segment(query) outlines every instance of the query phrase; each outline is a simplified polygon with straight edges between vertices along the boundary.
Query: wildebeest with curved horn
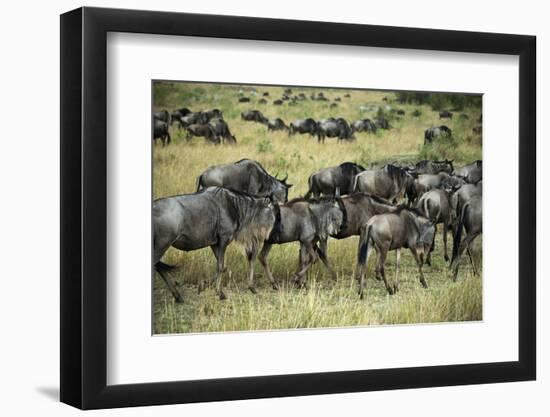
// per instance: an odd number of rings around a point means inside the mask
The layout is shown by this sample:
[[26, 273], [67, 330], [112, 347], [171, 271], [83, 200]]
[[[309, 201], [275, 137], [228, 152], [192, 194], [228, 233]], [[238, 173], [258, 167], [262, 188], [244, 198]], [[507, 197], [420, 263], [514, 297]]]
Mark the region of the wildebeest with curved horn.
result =
[[[281, 244], [299, 241], [300, 245], [299, 267], [294, 276], [294, 282], [296, 286], [303, 287], [306, 272], [319, 257], [332, 275], [335, 280], [336, 275], [324, 253], [318, 248], [317, 243], [321, 240], [326, 240], [330, 236], [336, 235], [346, 223], [346, 211], [341, 199], [337, 197], [325, 197], [309, 200], [298, 198], [283, 204], [278, 204], [280, 223], [274, 227], [270, 236], [261, 251], [258, 258], [264, 268], [270, 282], [276, 289], [276, 284], [268, 265], [267, 258], [273, 244]], [[251, 291], [255, 292], [252, 286]]]
[[456, 169], [453, 173], [453, 175], [463, 178], [468, 183], [474, 184], [482, 180], [482, 160], [477, 160], [463, 167]]
[[171, 138], [169, 132], [169, 127], [168, 123], [158, 119], [154, 119], [153, 124], [153, 140], [156, 144], [156, 139], [161, 139], [163, 146], [171, 142]]
[[403, 197], [408, 185], [413, 181], [412, 175], [406, 170], [400, 167], [390, 164], [388, 164], [381, 168], [373, 170], [366, 170], [356, 175], [353, 184], [353, 192], [361, 191], [381, 197], [391, 202]]
[[311, 118], [296, 120], [290, 123], [289, 135], [292, 135], [296, 133], [303, 134], [309, 133], [311, 136], [315, 136], [317, 134], [318, 126], [315, 120]]
[[[424, 262], [424, 254], [428, 254], [432, 246], [435, 235], [435, 227], [432, 222], [413, 209], [402, 207], [394, 212], [376, 215], [369, 220], [366, 225], [358, 246], [358, 257], [357, 276], [359, 280], [359, 293], [362, 300], [364, 296], [366, 287], [366, 269], [370, 255], [373, 249], [377, 252], [377, 266], [376, 270], [383, 280], [387, 291], [391, 295], [400, 289], [398, 280], [401, 248], [409, 248], [414, 257], [419, 269], [420, 281], [424, 288], [428, 287], [422, 271], [422, 266]], [[388, 282], [384, 268], [387, 252], [396, 249], [396, 262], [395, 279], [392, 286]]]
[[[216, 187], [212, 187], [196, 193], [159, 199], [154, 201], [152, 210], [153, 222], [153, 243], [154, 253], [153, 264], [178, 302], [182, 301], [182, 296], [166, 274], [172, 267], [162, 262], [161, 258], [170, 246], [183, 251], [191, 251], [211, 246], [217, 261], [216, 273], [214, 279], [216, 283], [216, 292], [220, 299], [225, 299], [221, 278], [225, 268], [224, 256], [227, 246], [234, 241], [242, 246], [248, 260], [248, 280], [253, 276], [253, 267], [255, 259], [263, 243], [269, 236], [275, 222], [272, 201], [268, 198], [257, 198], [232, 190]], [[203, 289], [201, 283], [198, 290]]]
[[424, 145], [431, 143], [435, 140], [439, 138], [448, 137], [452, 136], [452, 130], [445, 125], [442, 125], [438, 127], [432, 127], [425, 130], [424, 139]]
[[286, 202], [288, 199], [288, 189], [294, 185], [285, 183], [287, 178], [280, 180], [269, 174], [259, 162], [248, 159], [243, 159], [234, 163], [212, 166], [197, 177], [197, 191], [203, 188], [214, 186], [229, 188], [244, 192], [257, 197], [264, 197], [273, 196], [274, 200], [278, 202]]
[[273, 118], [268, 121], [267, 126], [267, 132], [284, 130], [289, 131], [290, 128], [287, 126], [281, 118]]
[[214, 118], [210, 120], [210, 125], [213, 129], [215, 135], [219, 138], [223, 139], [223, 141], [233, 145], [237, 143], [235, 136], [231, 134], [228, 124], [221, 118]]
[[317, 134], [319, 143], [324, 143], [326, 137], [332, 138], [333, 137], [337, 137], [339, 141], [342, 140], [352, 140], [355, 138], [353, 132], [351, 128], [345, 119], [341, 118], [335, 119], [331, 118], [324, 120], [320, 121], [317, 125]]
[[309, 189], [305, 196], [307, 200], [312, 194], [314, 197], [318, 197], [322, 194], [327, 195], [334, 195], [338, 194], [343, 195], [350, 193], [352, 191], [353, 179], [359, 173], [365, 170], [362, 166], [351, 162], [345, 162], [335, 167], [325, 168], [320, 170], [311, 175], [308, 180]]
[[[477, 196], [469, 200], [462, 208], [458, 222], [453, 244], [453, 252], [451, 264], [451, 269], [453, 273], [453, 280], [456, 281], [458, 272], [461, 255], [465, 249], [468, 249], [470, 255], [470, 259], [474, 273], [477, 274], [470, 251], [473, 240], [482, 233], [482, 201], [481, 197]], [[465, 229], [467, 233], [466, 237], [462, 240], [463, 229]]]

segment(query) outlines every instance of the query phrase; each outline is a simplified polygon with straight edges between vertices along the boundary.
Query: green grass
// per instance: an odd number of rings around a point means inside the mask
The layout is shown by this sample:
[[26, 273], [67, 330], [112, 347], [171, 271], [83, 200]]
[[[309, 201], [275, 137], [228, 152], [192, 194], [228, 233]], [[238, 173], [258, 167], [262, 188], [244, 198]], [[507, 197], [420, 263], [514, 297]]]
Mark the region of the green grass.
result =
[[[294, 93], [304, 92], [309, 99], [294, 105], [273, 106], [271, 102], [281, 96], [283, 87], [257, 87], [259, 94], [249, 103], [237, 103], [239, 89], [248, 87], [220, 85], [164, 83], [155, 85], [155, 110], [188, 107], [194, 110], [220, 108], [238, 142], [237, 146], [216, 146], [207, 144], [200, 137], [187, 142], [182, 131], [171, 128], [172, 144], [164, 148], [158, 145], [153, 148], [154, 198], [194, 192], [196, 177], [209, 166], [249, 158], [257, 160], [270, 172], [282, 176], [288, 174], [288, 182], [293, 183], [289, 198], [303, 195], [307, 190], [307, 179], [312, 172], [324, 167], [337, 165], [345, 161], [355, 161], [367, 167], [394, 161], [407, 163], [428, 157], [433, 159], [450, 158], [459, 166], [481, 158], [481, 139], [471, 133], [481, 109], [464, 109], [470, 119], [439, 120], [439, 114], [426, 105], [393, 103], [394, 95], [388, 92], [321, 89], [328, 98], [342, 97], [336, 109], [329, 109], [330, 102], [309, 101], [311, 90], [293, 88]], [[223, 281], [228, 300], [217, 300], [213, 288], [197, 295], [197, 283], [214, 275], [214, 258], [209, 248], [186, 253], [171, 248], [164, 256], [165, 262], [179, 266], [172, 275], [185, 299], [184, 304], [176, 304], [158, 275], [154, 279], [154, 334], [167, 333], [281, 329], [478, 320], [482, 320], [482, 277], [472, 275], [467, 257], [463, 260], [457, 283], [452, 281], [442, 257], [441, 232], [437, 236], [433, 267], [424, 268], [429, 287], [426, 291], [419, 284], [417, 270], [410, 252], [403, 250], [399, 294], [387, 296], [382, 283], [372, 278], [371, 264], [366, 300], [359, 300], [353, 278], [358, 238], [329, 241], [329, 255], [339, 276], [336, 283], [321, 265], [315, 265], [308, 274], [308, 290], [296, 290], [289, 284], [297, 265], [298, 244], [273, 246], [269, 260], [273, 272], [281, 287], [279, 291], [272, 291], [258, 262], [255, 269], [258, 294], [254, 295], [246, 289], [246, 259], [234, 245], [230, 245], [226, 256], [227, 270]], [[350, 143], [338, 143], [331, 138], [323, 146], [307, 135], [289, 136], [282, 132], [268, 134], [264, 125], [240, 120], [240, 111], [259, 108], [267, 117], [281, 117], [286, 123], [299, 118], [344, 117], [348, 120], [376, 116], [376, 111], [360, 112], [359, 105], [387, 105], [407, 111], [404, 117], [391, 116], [393, 129], [375, 134], [357, 133], [357, 141]], [[453, 131], [453, 138], [446, 142], [423, 147], [424, 129], [446, 123]], [[393, 277], [395, 253], [390, 253], [386, 264], [388, 277]], [[270, 91], [267, 105], [256, 104], [263, 91]], [[476, 263], [481, 266], [481, 242], [475, 242]], [[412, 113], [418, 109], [421, 114], [415, 118]], [[343, 97], [348, 91], [352, 98]]]

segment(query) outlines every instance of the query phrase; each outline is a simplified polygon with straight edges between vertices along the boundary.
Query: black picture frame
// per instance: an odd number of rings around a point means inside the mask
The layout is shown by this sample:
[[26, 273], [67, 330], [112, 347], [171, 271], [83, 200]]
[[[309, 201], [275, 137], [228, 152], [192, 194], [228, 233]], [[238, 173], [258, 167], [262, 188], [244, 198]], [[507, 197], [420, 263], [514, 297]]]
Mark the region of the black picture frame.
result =
[[[61, 401], [79, 408], [88, 409], [292, 396], [532, 380], [536, 378], [536, 71], [536, 38], [531, 36], [287, 20], [162, 12], [93, 8], [85, 7], [61, 15], [61, 350]], [[107, 313], [106, 309], [107, 289], [107, 182], [106, 41], [108, 32], [121, 32], [277, 41], [514, 55], [519, 56], [519, 293], [519, 361], [507, 362], [265, 376], [107, 386]]]

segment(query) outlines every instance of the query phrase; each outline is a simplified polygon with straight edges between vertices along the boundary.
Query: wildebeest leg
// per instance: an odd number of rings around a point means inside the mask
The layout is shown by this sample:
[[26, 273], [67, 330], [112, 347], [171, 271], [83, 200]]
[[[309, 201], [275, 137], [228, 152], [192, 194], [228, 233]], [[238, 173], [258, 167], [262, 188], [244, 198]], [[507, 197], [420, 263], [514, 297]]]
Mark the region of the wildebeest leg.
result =
[[398, 248], [396, 251], [396, 265], [395, 269], [394, 288], [394, 293], [396, 293], [399, 289], [399, 273], [400, 263], [401, 253], [401, 249]]
[[389, 249], [389, 245], [381, 247], [378, 256], [378, 261], [379, 269], [385, 285], [386, 289], [390, 295], [393, 295], [395, 289], [391, 286], [389, 284], [386, 277], [385, 270], [384, 266], [387, 255]]
[[168, 276], [166, 276], [167, 272], [157, 269], [157, 271], [164, 281], [167, 286], [174, 297], [176, 302], [178, 303], [182, 303], [183, 302], [183, 298], [171, 280]]
[[221, 242], [216, 245], [213, 245], [212, 248], [216, 257], [217, 262], [216, 277], [215, 276], [216, 284], [216, 293], [221, 301], [227, 298], [222, 289], [222, 275], [225, 270], [225, 266], [224, 261], [225, 251], [228, 245], [228, 242]]
[[416, 250], [416, 248], [410, 248], [411, 252], [412, 253], [417, 264], [419, 269], [420, 279], [421, 284], [424, 288], [428, 288], [428, 286], [424, 277], [422, 269], [422, 262], [420, 259]]
[[359, 291], [360, 299], [364, 299], [367, 287], [367, 280], [366, 273], [368, 269], [368, 262], [373, 249], [372, 246], [368, 248], [366, 254], [365, 260], [364, 264], [358, 263], [357, 269], [359, 284]]
[[248, 276], [248, 280], [249, 290], [254, 294], [258, 293], [257, 292], [257, 291], [254, 284], [254, 264], [256, 259], [257, 253], [257, 251], [247, 251], [246, 255], [249, 265]]
[[295, 275], [294, 282], [298, 288], [305, 288], [305, 282], [304, 278], [307, 271], [313, 263], [315, 259], [315, 253], [310, 241], [306, 243], [301, 243], [300, 251], [301, 259], [301, 266], [299, 270]]
[[468, 246], [467, 249], [466, 248], [469, 258], [473, 271], [474, 275], [478, 275], [477, 272], [474, 261], [471, 250], [470, 246]]
[[[333, 280], [337, 281], [337, 275], [332, 266], [326, 254], [327, 239], [323, 239], [319, 242], [320, 246], [315, 245], [316, 250], [319, 257], [325, 266], [329, 271], [331, 273]], [[323, 244], [325, 248], [324, 250], [323, 248]]]
[[278, 290], [278, 286], [273, 276], [268, 264], [267, 259], [269, 253], [271, 249], [272, 245], [270, 244], [265, 243], [260, 253], [258, 258], [264, 269], [269, 281], [270, 281], [271, 285], [274, 290]]
[[445, 221], [443, 224], [443, 235], [444, 253], [444, 258], [447, 263], [449, 260], [447, 246], [447, 233], [448, 225]]
[[[476, 234], [468, 234], [466, 237], [460, 244], [457, 256], [454, 261], [455, 262], [453, 270], [453, 280], [456, 281], [457, 279], [458, 272], [461, 255], [462, 255], [465, 249], [469, 249], [469, 247], [472, 241], [477, 237], [479, 233], [474, 233]], [[473, 267], [473, 262], [472, 265]]]

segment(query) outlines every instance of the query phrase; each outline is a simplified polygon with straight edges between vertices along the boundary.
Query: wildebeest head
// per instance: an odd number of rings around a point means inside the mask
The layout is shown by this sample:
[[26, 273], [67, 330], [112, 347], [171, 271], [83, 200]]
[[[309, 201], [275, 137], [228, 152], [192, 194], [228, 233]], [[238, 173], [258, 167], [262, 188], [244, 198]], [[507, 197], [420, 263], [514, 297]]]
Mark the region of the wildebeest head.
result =
[[275, 201], [280, 202], [288, 202], [288, 191], [294, 184], [287, 184], [288, 174], [284, 179], [280, 180], [275, 176], [274, 179], [272, 193], [272, 197]]
[[339, 196], [333, 197], [324, 196], [315, 199], [309, 200], [310, 207], [318, 221], [319, 233], [321, 237], [335, 236], [339, 234], [341, 230], [345, 228], [347, 221], [347, 213], [344, 204]]

